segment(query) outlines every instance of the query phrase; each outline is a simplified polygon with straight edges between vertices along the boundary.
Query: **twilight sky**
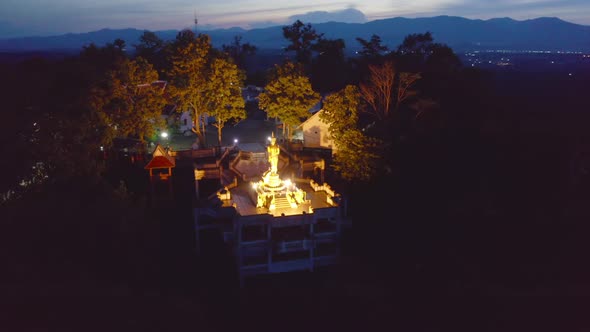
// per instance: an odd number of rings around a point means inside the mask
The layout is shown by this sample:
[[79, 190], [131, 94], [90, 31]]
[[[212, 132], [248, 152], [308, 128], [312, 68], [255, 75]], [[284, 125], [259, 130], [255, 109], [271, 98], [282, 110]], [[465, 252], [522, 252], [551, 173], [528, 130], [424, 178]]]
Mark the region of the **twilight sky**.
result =
[[401, 16], [406, 17], [423, 17], [440, 15], [463, 16], [469, 18], [486, 19], [496, 17], [509, 17], [520, 20], [545, 16], [556, 17], [578, 24], [590, 25], [590, 0], [388, 0], [355, 0], [351, 1], [331, 0], [186, 0], [0, 0], [0, 38], [35, 35], [50, 35], [93, 31], [105, 28], [133, 28], [153, 30], [178, 29], [191, 27], [195, 9], [201, 27], [228, 27], [237, 26], [249, 28], [288, 24], [298, 18], [305, 22], [317, 23], [325, 21], [362, 22], [369, 20]]

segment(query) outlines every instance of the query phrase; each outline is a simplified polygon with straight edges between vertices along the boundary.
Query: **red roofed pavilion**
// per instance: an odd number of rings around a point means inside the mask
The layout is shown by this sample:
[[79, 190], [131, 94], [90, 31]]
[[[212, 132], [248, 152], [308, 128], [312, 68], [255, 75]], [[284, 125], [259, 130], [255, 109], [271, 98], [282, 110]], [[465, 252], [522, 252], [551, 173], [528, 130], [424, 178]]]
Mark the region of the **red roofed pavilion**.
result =
[[150, 171], [150, 177], [158, 176], [160, 179], [165, 180], [172, 175], [172, 170], [175, 166], [175, 160], [162, 146], [158, 144], [155, 149], [153, 153], [153, 157], [144, 168]]

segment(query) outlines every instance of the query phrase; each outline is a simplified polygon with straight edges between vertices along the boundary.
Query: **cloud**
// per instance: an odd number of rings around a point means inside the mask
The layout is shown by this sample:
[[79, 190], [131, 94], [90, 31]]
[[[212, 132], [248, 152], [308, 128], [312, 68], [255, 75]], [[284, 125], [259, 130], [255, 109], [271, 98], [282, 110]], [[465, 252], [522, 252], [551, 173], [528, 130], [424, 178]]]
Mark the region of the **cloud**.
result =
[[350, 8], [342, 10], [327, 12], [329, 11], [315, 11], [309, 12], [302, 14], [293, 15], [289, 17], [289, 21], [294, 21], [299, 20], [305, 23], [320, 23], [333, 21], [334, 22], [357, 23], [363, 23], [368, 21], [364, 13], [354, 8]]

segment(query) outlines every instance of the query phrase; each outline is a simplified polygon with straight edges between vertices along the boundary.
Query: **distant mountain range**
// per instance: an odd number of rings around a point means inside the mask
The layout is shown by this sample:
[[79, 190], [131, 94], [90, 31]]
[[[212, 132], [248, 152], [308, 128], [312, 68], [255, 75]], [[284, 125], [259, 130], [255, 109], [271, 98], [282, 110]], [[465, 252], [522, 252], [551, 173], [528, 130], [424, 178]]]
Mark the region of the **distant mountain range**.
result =
[[[326, 38], [342, 38], [345, 42], [348, 53], [360, 49], [357, 37], [368, 39], [374, 34], [380, 36], [384, 44], [392, 49], [401, 43], [404, 37], [412, 33], [432, 32], [435, 42], [445, 43], [457, 51], [500, 49], [522, 51], [526, 50], [577, 51], [590, 51], [590, 26], [578, 25], [555, 18], [544, 17], [535, 19], [519, 21], [508, 18], [499, 18], [483, 20], [451, 16], [437, 16], [426, 18], [405, 18], [399, 17], [372, 21], [364, 23], [344, 23], [332, 22], [311, 24], [317, 31], [323, 33]], [[8, 52], [42, 50], [78, 50], [91, 43], [101, 46], [118, 38], [124, 39], [131, 50], [144, 30], [131, 29], [104, 29], [93, 32], [42, 37], [31, 37], [0, 39], [0, 51]], [[199, 31], [207, 34], [211, 37], [213, 45], [217, 47], [231, 42], [236, 35], [242, 36], [242, 42], [248, 42], [261, 49], [277, 50], [284, 47], [288, 44], [282, 34], [282, 25], [266, 28], [246, 30], [238, 28]], [[174, 39], [178, 30], [153, 31], [164, 40]]]

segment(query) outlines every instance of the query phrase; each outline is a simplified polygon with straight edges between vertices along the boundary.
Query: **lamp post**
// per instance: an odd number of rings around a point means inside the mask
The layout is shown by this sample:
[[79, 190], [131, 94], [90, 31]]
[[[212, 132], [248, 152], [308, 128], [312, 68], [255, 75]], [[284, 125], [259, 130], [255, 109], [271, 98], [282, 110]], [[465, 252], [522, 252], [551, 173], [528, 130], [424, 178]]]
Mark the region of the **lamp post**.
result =
[[165, 147], [168, 148], [169, 148], [169, 143], [168, 139], [169, 135], [166, 131], [162, 131], [160, 134], [160, 136], [163, 140], [164, 141], [166, 142]]

